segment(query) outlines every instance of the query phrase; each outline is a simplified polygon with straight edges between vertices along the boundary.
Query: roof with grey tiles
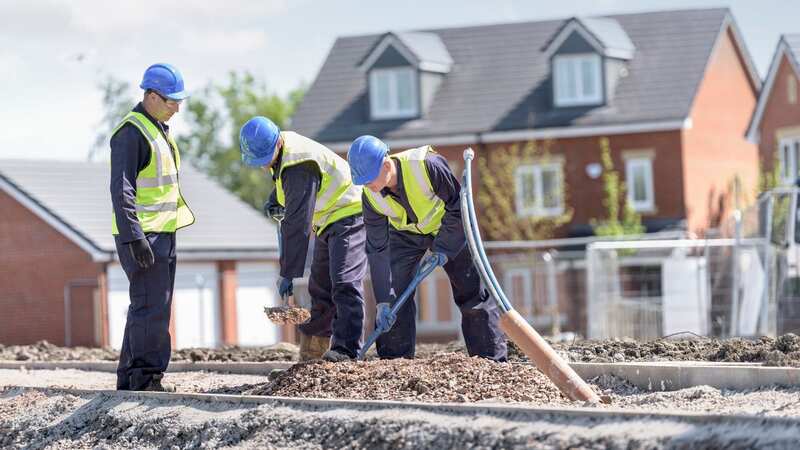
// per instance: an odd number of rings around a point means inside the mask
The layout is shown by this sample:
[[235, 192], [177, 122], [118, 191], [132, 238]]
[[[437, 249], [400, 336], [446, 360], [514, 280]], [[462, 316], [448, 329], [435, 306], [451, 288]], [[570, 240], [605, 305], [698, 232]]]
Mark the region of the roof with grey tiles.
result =
[[[604, 106], [553, 109], [551, 105], [549, 65], [542, 49], [566, 21], [558, 20], [427, 30], [439, 36], [454, 61], [453, 69], [444, 78], [426, 114], [420, 119], [369, 121], [366, 75], [356, 67], [384, 34], [338, 38], [293, 119], [292, 126], [296, 131], [323, 142], [344, 142], [363, 134], [371, 134], [391, 139], [419, 138], [481, 132], [557, 127], [630, 124], [654, 121], [682, 120], [687, 117], [717, 37], [730, 18], [728, 9], [701, 9], [617, 15], [606, 17], [615, 20], [635, 47], [635, 54], [628, 67], [628, 76], [620, 80], [613, 98]], [[625, 44], [610, 20], [588, 20], [617, 46]]]
[[[29, 199], [44, 208], [52, 217], [73, 230], [102, 252], [115, 252], [115, 246], [111, 231], [112, 210], [109, 187], [109, 164], [105, 162], [0, 159], [0, 177]], [[184, 162], [180, 174], [181, 191], [196, 217], [196, 223], [178, 231], [178, 253], [197, 252], [219, 253], [223, 252], [256, 253], [267, 254], [276, 250], [277, 244], [275, 227], [267, 218], [199, 171]]]

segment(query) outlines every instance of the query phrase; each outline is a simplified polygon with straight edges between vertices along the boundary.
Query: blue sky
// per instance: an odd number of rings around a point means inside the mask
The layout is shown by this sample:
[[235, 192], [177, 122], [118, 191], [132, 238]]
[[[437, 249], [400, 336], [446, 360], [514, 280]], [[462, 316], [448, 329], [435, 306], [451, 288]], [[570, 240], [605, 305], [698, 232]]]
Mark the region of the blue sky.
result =
[[[102, 114], [101, 95], [96, 85], [105, 73], [138, 85], [143, 70], [153, 62], [170, 62], [183, 71], [188, 89], [198, 89], [210, 81], [223, 81], [230, 70], [249, 70], [275, 90], [283, 93], [305, 81], [310, 84], [337, 36], [377, 33], [386, 31], [537, 20], [656, 10], [715, 7], [730, 7], [760, 74], [764, 75], [778, 39], [781, 33], [800, 33], [800, 1], [754, 0], [707, 1], [699, 0], [573, 1], [455, 0], [399, 1], [328, 0], [225, 1], [161, 2], [155, 9], [147, 8], [144, 2], [85, 0], [0, 0], [0, 124], [0, 158], [86, 159]], [[173, 126], [179, 133], [182, 125], [177, 116]]]

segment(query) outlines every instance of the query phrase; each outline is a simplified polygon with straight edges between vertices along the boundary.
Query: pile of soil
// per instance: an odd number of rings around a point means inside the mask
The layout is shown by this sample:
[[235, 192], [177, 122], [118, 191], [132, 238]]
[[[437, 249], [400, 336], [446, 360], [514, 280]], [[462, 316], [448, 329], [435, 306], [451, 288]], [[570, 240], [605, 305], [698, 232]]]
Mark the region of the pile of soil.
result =
[[[711, 338], [676, 339], [659, 339], [641, 342], [629, 339], [587, 340], [568, 343], [553, 343], [553, 348], [570, 361], [579, 362], [605, 362], [668, 361], [752, 362], [772, 366], [785, 366], [800, 367], [800, 336], [790, 333], [775, 338], [763, 337], [755, 339], [734, 338], [723, 340]], [[509, 343], [509, 361], [527, 361], [526, 357], [513, 343]]]
[[[177, 361], [206, 362], [206, 361], [235, 362], [297, 361], [299, 352], [297, 345], [287, 343], [280, 343], [263, 347], [252, 347], [224, 346], [220, 348], [192, 348], [173, 350], [171, 361]], [[44, 340], [32, 345], [8, 346], [0, 345], [0, 361], [118, 361], [120, 352], [109, 348], [59, 347]]]
[[430, 358], [405, 359], [331, 363], [320, 360], [297, 364], [280, 374], [270, 383], [252, 386], [240, 393], [244, 394], [298, 397], [338, 398], [440, 402], [510, 401], [533, 402], [549, 404], [569, 402], [545, 376], [532, 366], [509, 363], [498, 363], [460, 353], [446, 353]]
[[173, 350], [171, 358], [172, 361], [211, 362], [259, 362], [282, 361], [294, 361], [298, 360], [299, 354], [299, 349], [296, 345], [288, 343], [279, 343], [273, 345], [262, 347], [252, 347], [224, 346], [218, 349], [208, 348], [193, 348]]
[[310, 319], [310, 310], [304, 308], [294, 307], [265, 307], [264, 311], [268, 319], [273, 323], [282, 325], [285, 324], [302, 324], [306, 322]]
[[32, 345], [17, 345], [5, 346], [0, 343], [0, 361], [59, 361], [63, 360], [76, 361], [113, 361], [118, 360], [118, 352], [108, 348], [64, 347], [60, 347], [45, 341], [40, 341]]

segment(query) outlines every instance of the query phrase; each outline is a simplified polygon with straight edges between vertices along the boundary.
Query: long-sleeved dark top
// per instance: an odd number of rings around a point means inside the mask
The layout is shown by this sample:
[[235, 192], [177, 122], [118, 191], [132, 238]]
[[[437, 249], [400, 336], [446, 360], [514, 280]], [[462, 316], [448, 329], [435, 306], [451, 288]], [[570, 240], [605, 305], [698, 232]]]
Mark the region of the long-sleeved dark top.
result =
[[[312, 160], [286, 168], [282, 173], [280, 172], [282, 153], [275, 162], [273, 174], [273, 181], [277, 181], [277, 173], [281, 174], [281, 181], [285, 197], [285, 208], [284, 217], [281, 223], [281, 244], [282, 251], [280, 257], [280, 275], [286, 278], [298, 278], [303, 276], [308, 248], [311, 236], [313, 215], [317, 193], [321, 184], [321, 175], [317, 166]], [[269, 199], [271, 203], [277, 204], [276, 193], [274, 190]]]
[[[449, 167], [445, 158], [439, 154], [429, 153], [425, 159], [425, 165], [435, 195], [444, 201], [445, 211], [439, 231], [433, 241], [433, 251], [443, 253], [451, 260], [462, 251], [466, 243], [461, 216], [460, 199], [460, 183]], [[389, 232], [410, 233], [392, 229], [386, 216], [375, 210], [363, 193], [362, 200], [367, 239], [366, 247], [373, 287], [378, 302], [390, 302], [391, 283]], [[386, 187], [380, 193], [383, 197], [390, 196], [406, 210], [409, 224], [419, 221], [410, 205], [403, 183], [404, 175], [398, 160], [394, 159], [397, 169], [397, 180], [396, 193]]]
[[[135, 205], [137, 185], [136, 180], [138, 173], [150, 163], [151, 151], [147, 138], [133, 125], [127, 122], [111, 138], [110, 142], [111, 152], [111, 166], [110, 189], [113, 209], [121, 243], [127, 243], [144, 238], [144, 234], [137, 216]], [[165, 138], [170, 130], [167, 124], [157, 122], [145, 109], [141, 103], [134, 106], [133, 111], [142, 114], [160, 129]]]

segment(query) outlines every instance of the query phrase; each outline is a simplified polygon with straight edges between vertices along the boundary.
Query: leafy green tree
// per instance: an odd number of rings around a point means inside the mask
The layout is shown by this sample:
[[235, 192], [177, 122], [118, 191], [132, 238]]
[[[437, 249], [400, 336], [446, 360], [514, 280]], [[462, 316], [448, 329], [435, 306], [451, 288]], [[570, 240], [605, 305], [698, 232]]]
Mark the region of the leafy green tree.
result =
[[604, 194], [603, 204], [607, 212], [607, 217], [600, 221], [592, 220], [592, 225], [596, 236], [615, 236], [634, 235], [643, 233], [645, 229], [641, 222], [641, 216], [635, 212], [628, 202], [625, 194], [626, 190], [625, 184], [621, 182], [619, 173], [615, 170], [613, 162], [608, 138], [603, 137], [599, 142], [601, 150], [601, 161], [603, 168], [602, 178]]
[[92, 146], [89, 151], [88, 160], [97, 160], [109, 155], [110, 150], [109, 145], [109, 140], [112, 132], [122, 119], [132, 108], [135, 102], [131, 92], [131, 87], [129, 83], [118, 79], [111, 75], [107, 75], [104, 79], [98, 83], [98, 87], [102, 93], [102, 100], [104, 107], [104, 113], [102, 118], [98, 124], [99, 131]]
[[182, 112], [187, 123], [188, 132], [179, 135], [177, 139], [183, 155], [196, 166], [247, 203], [260, 210], [273, 187], [272, 179], [260, 171], [244, 165], [241, 160], [238, 135], [240, 127], [250, 118], [256, 115], [268, 117], [283, 129], [288, 125], [291, 116], [302, 99], [305, 90], [302, 86], [283, 97], [269, 91], [264, 83], [258, 81], [249, 73], [240, 74], [231, 72], [226, 83], [221, 85], [210, 84], [201, 91], [188, 99]]

